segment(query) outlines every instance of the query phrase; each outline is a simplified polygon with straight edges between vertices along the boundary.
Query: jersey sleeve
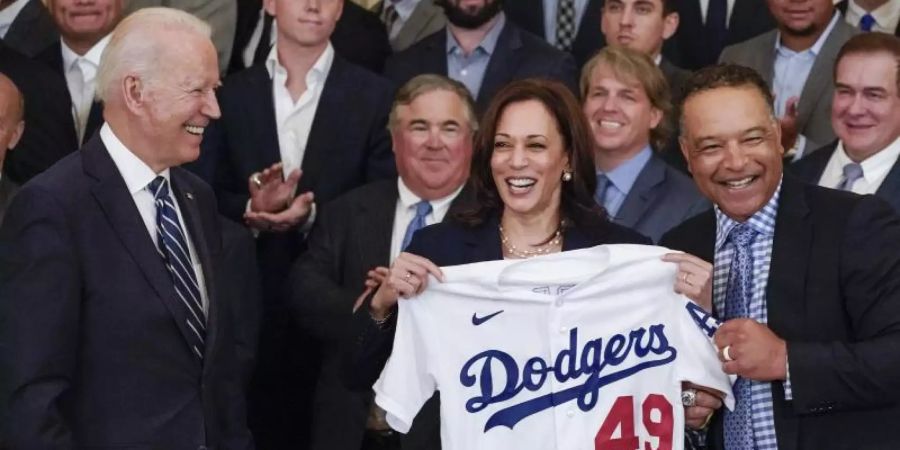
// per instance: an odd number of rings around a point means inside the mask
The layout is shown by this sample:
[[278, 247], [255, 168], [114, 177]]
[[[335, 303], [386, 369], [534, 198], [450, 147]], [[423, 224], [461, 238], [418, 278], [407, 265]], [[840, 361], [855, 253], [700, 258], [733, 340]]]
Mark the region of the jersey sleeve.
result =
[[679, 331], [677, 335], [679, 340], [677, 364], [678, 373], [681, 380], [722, 392], [724, 396], [723, 402], [728, 409], [734, 409], [734, 397], [731, 389], [735, 378], [725, 373], [718, 358], [718, 351], [712, 339], [715, 332], [720, 324], [712, 315], [695, 303], [683, 297], [674, 302], [677, 306], [672, 317], [677, 317], [675, 325]]
[[374, 386], [376, 404], [386, 411], [386, 419], [391, 428], [402, 433], [408, 432], [416, 415], [422, 406], [432, 395], [436, 388], [436, 381], [433, 375], [433, 368], [428, 348], [431, 336], [425, 331], [431, 329], [423, 322], [427, 319], [422, 313], [422, 303], [428, 301], [420, 297], [414, 300], [400, 300], [398, 307], [398, 314], [395, 337], [391, 354], [381, 375]]

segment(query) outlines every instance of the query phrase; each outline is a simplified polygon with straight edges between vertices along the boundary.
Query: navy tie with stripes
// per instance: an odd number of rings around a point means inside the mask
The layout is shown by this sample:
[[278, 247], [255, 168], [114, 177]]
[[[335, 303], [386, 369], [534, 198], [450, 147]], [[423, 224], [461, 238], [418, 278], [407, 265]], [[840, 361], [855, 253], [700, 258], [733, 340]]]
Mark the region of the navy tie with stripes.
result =
[[189, 344], [194, 352], [202, 361], [203, 357], [206, 333], [206, 316], [203, 308], [198, 280], [191, 261], [186, 238], [180, 223], [173, 199], [170, 194], [169, 184], [166, 178], [158, 176], [148, 186], [150, 191], [154, 196], [157, 213], [156, 219], [158, 240], [158, 250], [173, 280], [175, 291], [186, 311], [186, 324], [191, 331]]

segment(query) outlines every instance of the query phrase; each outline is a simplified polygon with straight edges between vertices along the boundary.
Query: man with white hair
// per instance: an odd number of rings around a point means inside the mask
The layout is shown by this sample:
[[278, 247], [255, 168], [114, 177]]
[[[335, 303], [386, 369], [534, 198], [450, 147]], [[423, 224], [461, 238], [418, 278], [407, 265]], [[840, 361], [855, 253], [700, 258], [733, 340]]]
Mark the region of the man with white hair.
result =
[[213, 90], [219, 83], [217, 61], [208, 26], [189, 14], [166, 8], [148, 8], [129, 17], [117, 27], [102, 58], [98, 74], [98, 95], [104, 103], [105, 125], [81, 150], [67, 157], [22, 187], [10, 207], [0, 233], [0, 370], [8, 376], [0, 391], [9, 413], [8, 438], [12, 449], [86, 448], [221, 449], [251, 449], [253, 445], [245, 424], [230, 309], [222, 300], [221, 278], [222, 251], [218, 217], [211, 188], [178, 166], [197, 158], [204, 128], [221, 114]]

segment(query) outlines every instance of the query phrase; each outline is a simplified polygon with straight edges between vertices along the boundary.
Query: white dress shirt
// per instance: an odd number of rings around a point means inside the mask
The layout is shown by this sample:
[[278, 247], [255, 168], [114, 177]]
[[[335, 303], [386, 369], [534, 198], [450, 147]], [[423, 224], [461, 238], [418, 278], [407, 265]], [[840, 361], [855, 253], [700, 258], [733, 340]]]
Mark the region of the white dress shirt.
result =
[[15, 0], [9, 5], [0, 11], [0, 38], [4, 38], [18, 15], [25, 6], [29, 0]]
[[855, 28], [859, 28], [862, 16], [868, 13], [872, 15], [876, 22], [871, 30], [890, 34], [894, 34], [900, 22], [900, 1], [896, 0], [890, 0], [885, 3], [871, 12], [867, 11], [857, 4], [855, 0], [848, 0], [848, 7], [846, 11], [846, 22]]
[[[699, 0], [701, 12], [701, 19], [703, 24], [705, 25], [710, 0]], [[735, 4], [736, 0], [727, 0], [726, 21], [730, 29], [730, 22], [732, 14]], [[761, 1], [759, 0], [753, 0], [756, 1]]]
[[[391, 243], [390, 260], [393, 261], [399, 254], [402, 250], [401, 248], [406, 231], [410, 223], [416, 215], [416, 206], [422, 199], [411, 191], [403, 182], [402, 178], [398, 177], [398, 187], [399, 195], [395, 209]], [[462, 189], [462, 185], [451, 194], [438, 200], [430, 201], [432, 208], [432, 212], [426, 216], [425, 220], [427, 225], [429, 225], [443, 221], [446, 214], [449, 209], [450, 205]]]
[[[155, 248], [158, 248], [158, 237], [156, 220], [157, 212], [153, 193], [149, 190], [149, 184], [158, 176], [166, 177], [171, 188], [170, 170], [166, 169], [157, 174], [125, 146], [114, 133], [108, 124], [104, 122], [99, 133], [101, 139], [114, 163], [125, 182], [127, 188], [133, 199]], [[196, 275], [201, 296], [202, 308], [207, 313], [209, 302], [202, 267], [199, 261], [196, 248], [191, 238], [190, 233], [179, 205], [180, 199], [170, 187], [170, 194], [174, 202], [176, 211], [189, 248], [191, 262]]]
[[[900, 138], [896, 138], [888, 147], [864, 160], [860, 163], [864, 175], [854, 183], [851, 189], [856, 194], [874, 194], [878, 189], [897, 160], [900, 155]], [[853, 161], [847, 155], [842, 142], [840, 142], [826, 165], [818, 184], [825, 187], [836, 188], [843, 178], [843, 167]]]
[[280, 154], [285, 176], [301, 167], [312, 125], [325, 83], [334, 59], [334, 50], [330, 43], [305, 76], [306, 89], [295, 103], [287, 87], [288, 72], [277, 59], [277, 41], [270, 52], [266, 62], [267, 69], [273, 80], [273, 96]]
[[83, 141], [85, 131], [96, 91], [96, 77], [102, 53], [110, 41], [111, 36], [107, 35], [96, 44], [83, 55], [79, 55], [68, 46], [65, 41], [61, 40], [62, 55], [64, 72], [65, 77], [72, 102], [72, 111], [79, 143]]

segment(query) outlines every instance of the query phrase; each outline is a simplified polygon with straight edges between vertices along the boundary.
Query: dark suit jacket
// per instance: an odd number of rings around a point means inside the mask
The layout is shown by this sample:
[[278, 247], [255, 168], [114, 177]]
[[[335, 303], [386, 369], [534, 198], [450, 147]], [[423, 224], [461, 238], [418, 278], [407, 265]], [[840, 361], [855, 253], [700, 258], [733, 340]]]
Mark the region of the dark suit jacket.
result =
[[3, 169], [4, 173], [17, 183], [22, 184], [48, 168], [57, 161], [78, 148], [77, 139], [69, 104], [59, 100], [68, 98], [68, 92], [65, 80], [44, 65], [31, 60], [13, 50], [0, 41], [0, 71], [9, 77], [18, 87], [25, 99], [25, 118], [26, 126], [22, 137], [15, 149], [7, 154]]
[[[805, 184], [785, 174], [777, 216], [770, 272], [766, 292], [769, 329], [786, 341], [794, 401], [785, 401], [782, 382], [772, 382], [774, 414], [779, 449], [900, 449], [900, 437], [892, 428], [881, 425], [900, 421], [900, 354], [894, 351], [900, 344], [900, 221], [888, 205], [874, 196], [861, 196]], [[713, 261], [716, 226], [714, 213], [710, 211], [691, 219], [665, 235], [661, 244]], [[712, 422], [708, 442], [713, 449], [722, 449], [722, 416], [720, 412]]]
[[[362, 442], [363, 433], [371, 404], [371, 392], [351, 392], [341, 383], [342, 351], [349, 343], [352, 310], [357, 297], [361, 294], [367, 271], [378, 266], [388, 267], [394, 218], [393, 212], [398, 198], [397, 179], [374, 182], [356, 189], [329, 204], [323, 211], [308, 239], [309, 248], [293, 267], [289, 281], [292, 308], [301, 325], [323, 344], [324, 363], [318, 380], [316, 399], [316, 413], [311, 450], [358, 450]], [[436, 427], [428, 432], [420, 432], [403, 436], [403, 448], [431, 448], [430, 441], [439, 443], [439, 431]], [[452, 202], [449, 214], [458, 209], [465, 197], [465, 191]]]
[[0, 252], [0, 315], [7, 324], [0, 331], [0, 360], [11, 375], [2, 391], [9, 404], [9, 438], [12, 447], [34, 449], [98, 447], [196, 449], [202, 445], [219, 449], [252, 449], [252, 440], [246, 430], [242, 393], [237, 384], [231, 314], [220, 302], [218, 283], [221, 243], [213, 193], [205, 183], [180, 168], [171, 168], [172, 187], [202, 266], [209, 301], [205, 353], [203, 363], [193, 354], [186, 339], [191, 332], [169, 274], [121, 176], [98, 136], [83, 148], [21, 188], [0, 231], [0, 246], [12, 250]]
[[[798, 132], [806, 137], [805, 155], [834, 140], [835, 136], [831, 123], [831, 107], [834, 90], [833, 69], [839, 49], [852, 37], [861, 32], [849, 25], [839, 17], [837, 22], [825, 40], [820, 52], [817, 56], [801, 92], [798, 107], [797, 126]], [[764, 78], [770, 87], [774, 86], [774, 69], [776, 54], [775, 48], [778, 31], [773, 30], [742, 43], [728, 47], [723, 51], [720, 58], [722, 62], [735, 63], [754, 69]]]
[[[476, 101], [476, 108], [480, 113], [486, 110], [487, 106], [494, 94], [511, 81], [532, 77], [544, 77], [561, 81], [571, 88], [573, 93], [577, 93], [577, 76], [575, 64], [571, 56], [552, 47], [541, 39], [522, 30], [508, 19], [498, 39], [495, 50], [490, 59]], [[385, 76], [392, 80], [397, 86], [401, 86], [417, 75], [429, 73], [448, 75], [446, 44], [447, 44], [446, 28], [431, 35], [402, 52], [394, 54], [387, 62], [385, 68]]]
[[653, 155], [638, 176], [614, 219], [616, 223], [632, 229], [648, 237], [656, 243], [665, 232], [691, 217], [710, 208], [710, 202], [699, 193], [692, 179], [666, 164], [660, 157]]
[[18, 190], [18, 186], [7, 177], [2, 177], [0, 180], [0, 225], [2, 225], [5, 213], [15, 194]]
[[[316, 206], [321, 207], [341, 194], [367, 182], [396, 175], [389, 135], [386, 128], [393, 90], [387, 81], [335, 55], [315, 114], [302, 163], [303, 174], [297, 192], [314, 191]], [[250, 175], [281, 161], [272, 93], [272, 81], [265, 67], [258, 65], [227, 78], [218, 96], [223, 116], [207, 128], [203, 141], [200, 159], [189, 167], [212, 184], [216, 193], [220, 212], [230, 219], [241, 222], [249, 197], [247, 182]], [[302, 248], [303, 238], [299, 232], [294, 231], [286, 233], [263, 233], [256, 239], [265, 301], [280, 297], [284, 277]]]
[[[848, 2], [845, 0], [841, 1], [835, 5], [837, 9], [841, 12], [842, 15], [846, 17], [846, 13], [848, 6]], [[895, 30], [894, 35], [900, 37], [900, 24], [899, 22]]]
[[[331, 42], [337, 53], [351, 62], [381, 74], [386, 59], [392, 53], [386, 30], [380, 19], [371, 12], [351, 1], [345, 0], [343, 12], [331, 36]], [[259, 19], [259, 13], [262, 7], [262, 0], [242, 0], [238, 3], [237, 24], [228, 72], [232, 74], [246, 68], [242, 59], [242, 55], [248, 44]]]
[[[442, 29], [446, 26], [446, 18], [443, 9], [431, 0], [425, 0], [417, 3], [414, 10], [394, 37], [390, 41], [391, 48], [396, 52], [404, 50], [413, 44], [434, 33]], [[384, 1], [380, 1], [371, 8], [376, 14], [380, 14], [383, 9]]]
[[[601, 21], [603, 5], [603, 0], [589, 0], [577, 29], [577, 33], [570, 52], [573, 56], [578, 67], [582, 67], [598, 50], [607, 44], [601, 30]], [[544, 40], [546, 32], [545, 32], [543, 0], [516, 0], [504, 2], [504, 9], [509, 19], [525, 30]]]
[[26, 6], [20, 12], [13, 22], [2, 41], [11, 48], [27, 56], [32, 57], [59, 39], [57, 28], [49, 12], [41, 0], [27, 0]]
[[[61, 43], [58, 39], [56, 42], [42, 51], [35, 55], [34, 59], [43, 63], [65, 80], [65, 71], [62, 53]], [[99, 129], [103, 122], [102, 104], [98, 101], [94, 101], [91, 106], [83, 140], [82, 142], [76, 142], [74, 146], [79, 147], [90, 139]], [[73, 108], [71, 96], [67, 89], [67, 94], [66, 98], [56, 100], [67, 104], [66, 105], [69, 109]], [[69, 118], [70, 125], [75, 129], [74, 119], [70, 113]]]
[[[673, 45], [669, 46], [664, 52], [679, 66], [689, 70], [697, 70], [703, 67], [714, 64], [718, 61], [719, 55], [710, 42], [701, 12], [699, 0], [681, 0], [676, 3], [680, 18], [680, 22], [677, 32], [670, 40]], [[726, 46], [739, 43], [775, 28], [775, 22], [764, 0], [736, 0], [734, 8], [730, 19], [725, 42]]]
[[[837, 140], [827, 146], [820, 149], [792, 164], [788, 166], [788, 170], [801, 179], [812, 184], [817, 184], [823, 173], [828, 162], [835, 151], [837, 146]], [[883, 199], [893, 206], [896, 211], [900, 214], [900, 160], [897, 160], [892, 166], [884, 180], [875, 193], [875, 195]]]

